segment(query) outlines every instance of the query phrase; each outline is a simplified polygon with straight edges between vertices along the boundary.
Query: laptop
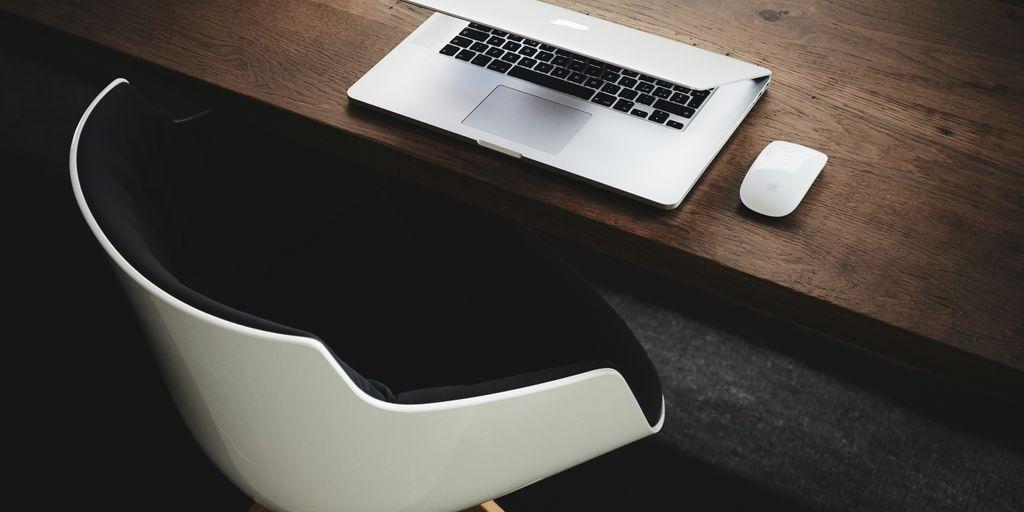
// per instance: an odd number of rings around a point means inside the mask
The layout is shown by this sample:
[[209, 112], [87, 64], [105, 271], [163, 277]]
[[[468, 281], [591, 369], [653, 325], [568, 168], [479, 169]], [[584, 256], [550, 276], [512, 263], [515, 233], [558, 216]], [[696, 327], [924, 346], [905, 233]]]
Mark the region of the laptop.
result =
[[668, 210], [678, 206], [771, 82], [769, 69], [535, 0], [409, 0], [413, 4], [436, 12], [350, 88], [347, 96], [355, 102], [437, 129], [488, 149], [550, 169]]

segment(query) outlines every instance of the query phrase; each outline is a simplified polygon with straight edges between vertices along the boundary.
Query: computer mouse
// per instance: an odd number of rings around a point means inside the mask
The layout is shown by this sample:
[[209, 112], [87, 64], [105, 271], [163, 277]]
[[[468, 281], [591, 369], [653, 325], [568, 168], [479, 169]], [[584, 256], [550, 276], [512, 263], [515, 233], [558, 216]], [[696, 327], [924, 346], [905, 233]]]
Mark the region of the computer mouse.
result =
[[746, 207], [765, 216], [776, 217], [786, 216], [795, 210], [827, 162], [828, 157], [822, 152], [793, 143], [782, 141], [774, 141], [767, 145], [755, 160], [746, 175], [740, 188], [740, 199]]

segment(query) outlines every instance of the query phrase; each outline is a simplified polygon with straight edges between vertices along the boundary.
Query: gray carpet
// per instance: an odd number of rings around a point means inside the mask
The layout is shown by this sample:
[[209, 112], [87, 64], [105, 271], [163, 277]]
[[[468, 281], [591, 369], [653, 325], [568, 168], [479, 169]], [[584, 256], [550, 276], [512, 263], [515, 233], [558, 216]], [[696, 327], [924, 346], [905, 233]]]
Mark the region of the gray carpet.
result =
[[[953, 510], [1008, 511], [1024, 509], [1024, 422], [1014, 414], [1020, 406], [980, 395], [952, 384], [878, 359], [829, 339], [672, 283], [648, 273], [562, 243], [563, 252], [594, 282], [612, 306], [626, 319], [651, 356], [663, 379], [668, 414], [658, 444], [670, 446], [675, 456], [696, 461], [736, 477], [734, 492], [745, 492], [741, 482], [770, 490], [773, 495], [798, 508], [838, 510]], [[678, 497], [686, 504], [688, 475], [682, 472], [675, 491], [644, 490], [662, 501]], [[724, 508], [761, 508], [756, 501], [739, 500]], [[618, 462], [643, 466], [644, 456]], [[606, 467], [609, 481], [623, 468]], [[730, 487], [717, 482], [719, 493]]]
[[[835, 509], [1017, 510], [1024, 506], [1024, 455], [996, 441], [956, 430], [902, 405], [881, 394], [837, 378], [796, 358], [770, 350], [771, 337], [754, 333], [738, 333], [622, 291], [604, 288], [604, 295], [627, 320], [649, 352], [663, 377], [669, 418], [662, 434], [681, 450], [754, 481], [758, 481], [809, 504]], [[751, 315], [741, 315], [735, 321], [746, 321]], [[802, 336], [796, 332], [781, 335]]]

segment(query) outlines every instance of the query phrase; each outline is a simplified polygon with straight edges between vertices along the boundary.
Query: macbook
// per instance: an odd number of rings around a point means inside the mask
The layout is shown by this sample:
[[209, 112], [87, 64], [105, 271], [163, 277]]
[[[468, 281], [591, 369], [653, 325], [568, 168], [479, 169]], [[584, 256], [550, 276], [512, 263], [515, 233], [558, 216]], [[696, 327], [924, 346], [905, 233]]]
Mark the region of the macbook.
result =
[[421, 0], [408, 2], [436, 12], [347, 91], [352, 101], [440, 130], [482, 147], [550, 169], [668, 210], [677, 207], [770, 83], [771, 72], [765, 68], [535, 0]]

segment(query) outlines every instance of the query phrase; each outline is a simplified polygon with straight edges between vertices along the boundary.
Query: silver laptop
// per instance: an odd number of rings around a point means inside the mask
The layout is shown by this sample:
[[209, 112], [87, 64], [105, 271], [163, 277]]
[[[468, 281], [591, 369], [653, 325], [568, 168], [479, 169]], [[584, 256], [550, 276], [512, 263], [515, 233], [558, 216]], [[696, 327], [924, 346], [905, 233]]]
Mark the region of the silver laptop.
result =
[[770, 83], [770, 70], [535, 0], [419, 0], [408, 2], [433, 10], [434, 14], [347, 91], [352, 100], [446, 132], [492, 150], [579, 178], [667, 210], [677, 207]]

